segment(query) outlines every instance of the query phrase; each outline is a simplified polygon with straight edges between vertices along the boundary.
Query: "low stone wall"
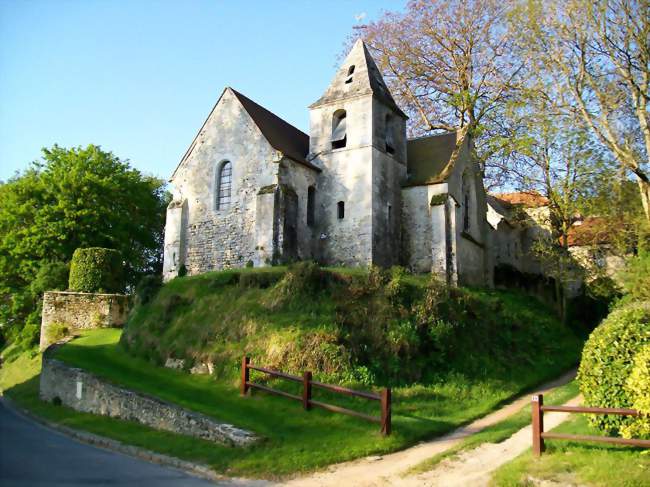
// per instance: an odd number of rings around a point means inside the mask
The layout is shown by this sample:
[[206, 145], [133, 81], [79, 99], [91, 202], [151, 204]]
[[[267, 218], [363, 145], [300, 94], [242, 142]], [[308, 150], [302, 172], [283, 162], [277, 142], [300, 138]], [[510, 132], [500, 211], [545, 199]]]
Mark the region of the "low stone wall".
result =
[[136, 421], [153, 428], [191, 436], [232, 446], [247, 446], [258, 439], [253, 433], [215, 420], [199, 413], [193, 412], [167, 402], [113, 385], [81, 369], [73, 367], [51, 357], [52, 352], [56, 349], [56, 345], [49, 348], [44, 355], [40, 380], [40, 398], [45, 401], [55, 401], [79, 411]]
[[69, 333], [82, 329], [88, 329], [104, 327], [121, 327], [126, 323], [129, 307], [129, 297], [121, 294], [108, 294], [51, 291], [44, 293], [43, 302], [42, 319], [40, 341], [41, 352], [53, 342], [60, 338], [55, 331], [55, 327], [61, 326], [67, 328]]

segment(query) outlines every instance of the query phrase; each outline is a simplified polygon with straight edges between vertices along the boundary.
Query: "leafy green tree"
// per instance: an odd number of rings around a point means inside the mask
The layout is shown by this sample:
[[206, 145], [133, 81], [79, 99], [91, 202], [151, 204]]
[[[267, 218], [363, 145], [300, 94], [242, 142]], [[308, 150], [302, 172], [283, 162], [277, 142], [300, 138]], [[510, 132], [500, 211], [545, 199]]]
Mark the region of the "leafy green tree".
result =
[[6, 335], [10, 328], [17, 332], [27, 321], [34, 322], [39, 319], [37, 306], [42, 289], [37, 290], [31, 285], [46, 263], [69, 263], [75, 249], [82, 247], [103, 247], [117, 249], [124, 259], [127, 284], [134, 285], [143, 274], [160, 272], [165, 209], [168, 197], [162, 180], [143, 174], [113, 154], [94, 145], [67, 149], [56, 145], [43, 151], [42, 160], [32, 163], [28, 169], [0, 185], [0, 323]]

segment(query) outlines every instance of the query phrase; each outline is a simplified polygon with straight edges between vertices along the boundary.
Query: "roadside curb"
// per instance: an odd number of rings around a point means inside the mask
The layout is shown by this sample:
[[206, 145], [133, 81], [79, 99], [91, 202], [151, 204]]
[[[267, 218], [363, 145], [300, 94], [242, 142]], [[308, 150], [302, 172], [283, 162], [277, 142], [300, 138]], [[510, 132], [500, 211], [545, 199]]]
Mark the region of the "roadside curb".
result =
[[75, 429], [49, 421], [16, 404], [7, 395], [0, 395], [0, 400], [14, 414], [35, 422], [42, 426], [56, 431], [83, 443], [113, 451], [164, 466], [170, 467], [224, 486], [259, 487], [276, 485], [268, 481], [226, 477], [216, 473], [206, 465], [198, 464], [123, 443], [119, 441]]

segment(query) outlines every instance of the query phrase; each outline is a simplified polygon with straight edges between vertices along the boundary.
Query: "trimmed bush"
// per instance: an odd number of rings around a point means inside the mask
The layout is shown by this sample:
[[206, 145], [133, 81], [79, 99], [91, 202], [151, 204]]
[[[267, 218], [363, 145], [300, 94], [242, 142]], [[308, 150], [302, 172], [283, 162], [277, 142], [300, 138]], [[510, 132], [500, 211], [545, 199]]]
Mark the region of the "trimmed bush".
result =
[[635, 356], [633, 369], [626, 383], [626, 388], [632, 400], [632, 407], [640, 412], [644, 415], [634, 419], [632, 423], [622, 428], [622, 436], [629, 438], [639, 438], [650, 439], [650, 344], [643, 346], [639, 353]]
[[96, 247], [90, 248], [79, 248], [75, 250], [71, 263], [69, 281], [69, 287], [71, 291], [88, 292], [103, 292], [110, 293], [124, 291], [124, 283], [121, 257], [118, 251], [111, 249]]
[[[630, 304], [614, 310], [591, 334], [583, 350], [578, 376], [581, 391], [588, 406], [597, 407], [629, 408], [633, 406], [634, 399], [626, 387], [626, 383], [632, 372], [634, 365], [634, 358], [644, 345], [650, 344], [650, 301]], [[608, 434], [615, 434], [634, 422], [634, 418], [615, 415], [590, 415], [590, 423]]]

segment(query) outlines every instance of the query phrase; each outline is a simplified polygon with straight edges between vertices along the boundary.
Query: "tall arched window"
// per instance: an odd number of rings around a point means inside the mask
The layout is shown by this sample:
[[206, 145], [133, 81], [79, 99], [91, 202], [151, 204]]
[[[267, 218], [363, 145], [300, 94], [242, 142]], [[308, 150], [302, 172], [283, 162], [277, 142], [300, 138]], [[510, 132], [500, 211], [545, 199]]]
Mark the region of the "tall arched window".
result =
[[385, 121], [385, 148], [386, 152], [390, 154], [394, 154], [395, 152], [394, 134], [393, 119], [390, 114], [386, 114]]
[[345, 204], [343, 201], [339, 201], [337, 204], [337, 213], [338, 219], [343, 219], [345, 216]]
[[221, 165], [216, 176], [216, 209], [221, 210], [228, 209], [230, 205], [231, 201], [232, 173], [232, 164], [228, 161], [224, 161]]
[[467, 173], [463, 173], [461, 181], [461, 188], [463, 200], [462, 204], [463, 216], [463, 231], [469, 232], [470, 228], [471, 203], [470, 186]]
[[308, 186], [307, 203], [307, 226], [313, 226], [315, 222], [315, 193], [316, 191], [314, 186]]
[[346, 124], [346, 111], [341, 109], [334, 112], [333, 116], [332, 125], [332, 134], [331, 141], [333, 149], [342, 148], [346, 146], [347, 135]]

